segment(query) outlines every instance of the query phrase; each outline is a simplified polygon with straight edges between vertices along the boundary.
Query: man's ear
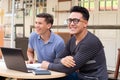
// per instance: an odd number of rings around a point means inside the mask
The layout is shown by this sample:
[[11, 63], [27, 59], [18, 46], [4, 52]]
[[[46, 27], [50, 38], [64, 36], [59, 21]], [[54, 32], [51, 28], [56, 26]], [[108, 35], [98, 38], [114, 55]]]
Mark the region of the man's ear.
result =
[[50, 24], [47, 25], [48, 29], [50, 29], [52, 25]]
[[86, 27], [88, 26], [88, 21], [86, 21], [83, 23], [85, 28]]

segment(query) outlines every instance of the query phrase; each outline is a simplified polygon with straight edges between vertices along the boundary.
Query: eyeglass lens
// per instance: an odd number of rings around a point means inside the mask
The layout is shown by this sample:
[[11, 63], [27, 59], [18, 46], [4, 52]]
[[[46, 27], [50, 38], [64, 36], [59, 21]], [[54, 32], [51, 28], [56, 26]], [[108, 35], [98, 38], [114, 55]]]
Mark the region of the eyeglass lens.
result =
[[68, 19], [67, 20], [68, 25], [69, 24], [73, 21], [74, 24], [78, 24], [78, 23], [80, 20], [81, 19], [73, 18], [74, 19], [70, 18]]

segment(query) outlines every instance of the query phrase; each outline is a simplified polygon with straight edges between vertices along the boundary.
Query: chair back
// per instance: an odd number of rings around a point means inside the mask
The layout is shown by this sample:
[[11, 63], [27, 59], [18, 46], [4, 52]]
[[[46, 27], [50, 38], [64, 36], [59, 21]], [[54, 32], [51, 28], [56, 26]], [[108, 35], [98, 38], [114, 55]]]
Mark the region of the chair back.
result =
[[120, 64], [120, 47], [118, 50], [118, 55], [117, 59], [116, 68], [114, 74], [114, 79], [118, 79], [119, 70]]
[[66, 44], [71, 37], [71, 34], [68, 32], [54, 32], [57, 34], [62, 37], [65, 43]]

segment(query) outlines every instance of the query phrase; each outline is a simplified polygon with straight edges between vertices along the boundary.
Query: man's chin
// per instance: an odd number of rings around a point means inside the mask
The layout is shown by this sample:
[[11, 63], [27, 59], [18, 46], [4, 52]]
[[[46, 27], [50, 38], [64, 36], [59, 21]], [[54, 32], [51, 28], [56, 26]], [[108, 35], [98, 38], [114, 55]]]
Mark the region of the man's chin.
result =
[[70, 30], [70, 34], [73, 35], [76, 33], [72, 31], [71, 32]]
[[74, 33], [70, 33], [70, 35], [74, 35]]

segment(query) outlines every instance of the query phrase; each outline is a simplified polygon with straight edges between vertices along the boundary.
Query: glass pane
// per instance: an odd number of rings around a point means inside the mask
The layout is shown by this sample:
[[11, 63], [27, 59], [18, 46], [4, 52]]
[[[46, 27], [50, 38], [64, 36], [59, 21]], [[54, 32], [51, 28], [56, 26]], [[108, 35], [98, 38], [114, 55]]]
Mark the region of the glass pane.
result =
[[84, 6], [83, 3], [83, 1], [79, 1], [78, 5], [79, 3], [79, 6]]
[[101, 11], [105, 10], [105, 1], [104, 0], [100, 0], [99, 5], [99, 10]]
[[47, 2], [48, 1], [44, 0], [44, 7], [46, 7]]
[[15, 9], [19, 9], [20, 7], [20, 1], [16, 1], [15, 4]]
[[94, 9], [94, 1], [91, 1], [90, 4], [90, 10], [93, 11]]
[[30, 10], [30, 16], [34, 15], [33, 14], [33, 10], [31, 8]]
[[112, 10], [112, 1], [110, 0], [106, 0], [106, 10]]
[[46, 8], [45, 9], [44, 7], [43, 12], [46, 12]]
[[36, 0], [36, 14], [43, 12], [47, 12], [46, 11], [47, 0]]
[[118, 10], [118, 0], [113, 0], [113, 10]]
[[36, 7], [39, 7], [39, 3], [36, 3]]
[[90, 0], [83, 0], [84, 2], [88, 2]]
[[11, 34], [10, 28], [11, 30], [11, 24], [7, 24], [6, 26], [5, 24], [4, 31], [5, 33], [4, 34], [5, 38], [10, 38]]
[[81, 1], [80, 6], [84, 6], [84, 3], [82, 2]]
[[94, 0], [89, 0], [90, 2], [94, 2]]
[[85, 8], [89, 9], [89, 4], [87, 0], [85, 3], [84, 1], [84, 7], [87, 7]]
[[40, 10], [39, 12], [39, 8], [36, 9], [36, 14], [39, 14]]
[[39, 2], [39, 0], [36, 0], [36, 2]]
[[23, 27], [16, 27], [16, 37], [23, 37], [23, 33], [22, 30], [23, 32]]
[[41, 0], [40, 3], [41, 6], [44, 6], [44, 0]]

